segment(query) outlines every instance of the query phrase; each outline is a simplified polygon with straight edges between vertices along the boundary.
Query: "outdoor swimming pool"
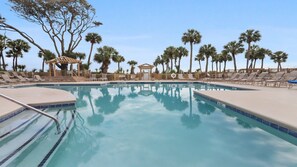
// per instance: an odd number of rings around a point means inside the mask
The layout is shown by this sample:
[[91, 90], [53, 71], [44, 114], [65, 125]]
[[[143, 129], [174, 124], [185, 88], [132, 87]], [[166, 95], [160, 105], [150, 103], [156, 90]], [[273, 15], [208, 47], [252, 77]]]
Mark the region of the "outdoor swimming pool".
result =
[[[71, 166], [138, 167], [147, 167], [158, 166], [167, 167], [222, 166], [235, 167], [239, 166], [244, 167], [255, 166], [259, 167], [274, 166], [297, 166], [297, 154], [296, 139], [252, 120], [248, 118], [211, 103], [198, 96], [193, 94], [193, 90], [229, 90], [225, 87], [218, 87], [202, 84], [110, 84], [99, 86], [49, 86], [68, 91], [77, 97], [76, 109], [75, 118], [67, 133], [55, 150], [50, 153], [44, 165], [59, 167]], [[13, 161], [10, 166], [22, 166], [22, 157], [17, 160]], [[46, 133], [44, 138], [55, 140], [54, 133]], [[66, 112], [64, 120], [70, 120], [71, 114]], [[32, 149], [28, 154], [39, 154]], [[20, 156], [29, 156], [24, 154]]]

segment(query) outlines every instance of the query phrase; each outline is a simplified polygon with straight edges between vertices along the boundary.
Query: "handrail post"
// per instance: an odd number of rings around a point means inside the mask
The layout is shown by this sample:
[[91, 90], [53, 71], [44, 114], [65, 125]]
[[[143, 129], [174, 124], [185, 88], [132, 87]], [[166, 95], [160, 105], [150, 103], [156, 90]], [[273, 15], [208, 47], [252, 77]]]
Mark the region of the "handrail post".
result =
[[58, 134], [61, 132], [60, 127], [59, 121], [54, 117], [38, 109], [28, 105], [24, 103], [20, 102], [16, 100], [1, 93], [0, 92], [0, 96], [10, 101], [20, 105], [24, 107], [32, 110], [49, 118], [53, 120], [55, 121], [53, 122], [55, 122]]

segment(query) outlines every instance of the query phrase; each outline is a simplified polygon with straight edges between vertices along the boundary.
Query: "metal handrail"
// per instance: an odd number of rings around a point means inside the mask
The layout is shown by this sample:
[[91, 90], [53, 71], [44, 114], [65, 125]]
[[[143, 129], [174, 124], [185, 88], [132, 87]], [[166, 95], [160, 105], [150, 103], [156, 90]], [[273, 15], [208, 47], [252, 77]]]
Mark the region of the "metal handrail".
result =
[[49, 118], [53, 120], [55, 121], [53, 122], [55, 122], [58, 134], [61, 132], [60, 127], [59, 121], [54, 117], [38, 109], [33, 107], [21, 102], [16, 100], [1, 93], [0, 92], [0, 96], [8, 100], [20, 105], [24, 107], [32, 110]]

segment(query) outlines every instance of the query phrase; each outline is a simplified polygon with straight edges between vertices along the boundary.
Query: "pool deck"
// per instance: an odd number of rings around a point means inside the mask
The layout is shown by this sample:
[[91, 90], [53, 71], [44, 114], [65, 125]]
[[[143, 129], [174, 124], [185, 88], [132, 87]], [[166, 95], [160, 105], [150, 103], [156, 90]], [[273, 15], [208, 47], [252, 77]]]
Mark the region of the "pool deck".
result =
[[195, 91], [195, 94], [202, 95], [233, 107], [245, 112], [249, 113], [263, 119], [277, 124], [290, 129], [297, 131], [297, 102], [296, 104], [297, 89], [293, 87], [292, 89], [285, 88], [263, 87], [233, 84], [221, 83], [217, 83], [213, 82], [214, 84], [238, 87], [255, 89], [253, 90], [244, 90], [222, 91]]
[[[26, 87], [22, 88], [16, 88], [18, 89], [10, 88], [0, 88], [0, 93], [15, 99], [26, 104], [36, 106], [49, 105], [56, 104], [75, 103], [76, 99], [75, 96], [68, 92], [62, 90], [45, 88], [33, 87]], [[19, 110], [23, 108], [23, 107], [17, 104], [5, 99], [2, 97], [0, 97], [0, 104], [1, 108], [0, 113], [0, 117]]]
[[[239, 109], [264, 119], [278, 124], [293, 130], [297, 131], [297, 104], [295, 99], [297, 95], [297, 90], [296, 86], [291, 89], [285, 88], [265, 87], [261, 87], [246, 85], [231, 84], [219, 82], [213, 82], [210, 84], [216, 84], [220, 85], [252, 89], [254, 90], [243, 90], [221, 91], [195, 91], [195, 94], [199, 94]], [[0, 92], [21, 101], [31, 105], [43, 104], [72, 102], [75, 101], [75, 97], [71, 94], [61, 90], [33, 87], [11, 89], [7, 88], [0, 88]], [[0, 97], [0, 106], [1, 104], [0, 116], [16, 110], [22, 107]], [[92, 84], [97, 85], [101, 84], [114, 83], [107, 81], [94, 81], [92, 82], [80, 82], [38, 83], [39, 85], [46, 84], [57, 84], [61, 85], [65, 84], [69, 85], [70, 84]], [[144, 81], [147, 82], [193, 82], [193, 80], [157, 80], [155, 81]], [[126, 83], [133, 82], [145, 82], [143, 81], [113, 81], [116, 82], [122, 82]], [[35, 84], [26, 84], [30, 86]]]

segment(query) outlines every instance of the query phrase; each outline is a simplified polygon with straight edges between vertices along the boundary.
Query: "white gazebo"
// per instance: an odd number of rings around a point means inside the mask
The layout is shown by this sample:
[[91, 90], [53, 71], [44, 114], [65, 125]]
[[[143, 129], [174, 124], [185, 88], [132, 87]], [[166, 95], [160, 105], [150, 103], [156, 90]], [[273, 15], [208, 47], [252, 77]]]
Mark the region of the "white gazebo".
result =
[[153, 70], [154, 66], [146, 63], [138, 66], [140, 70], [141, 80], [150, 80], [151, 78], [152, 68]]

